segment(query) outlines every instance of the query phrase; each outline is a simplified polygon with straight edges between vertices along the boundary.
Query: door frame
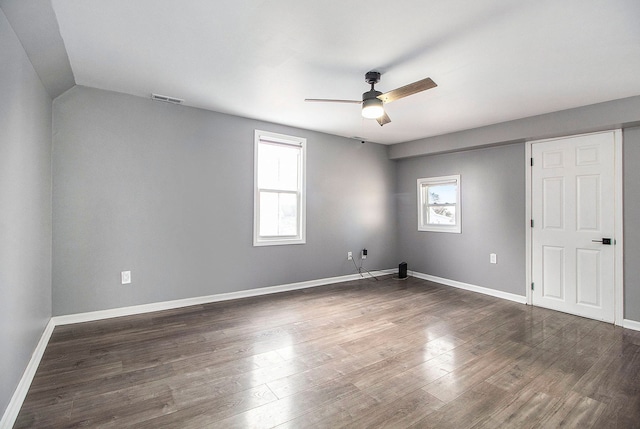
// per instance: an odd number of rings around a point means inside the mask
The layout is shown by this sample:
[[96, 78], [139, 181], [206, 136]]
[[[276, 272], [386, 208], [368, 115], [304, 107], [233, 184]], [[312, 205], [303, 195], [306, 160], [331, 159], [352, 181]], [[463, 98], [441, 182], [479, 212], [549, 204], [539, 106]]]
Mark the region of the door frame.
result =
[[533, 205], [532, 198], [532, 168], [531, 164], [532, 144], [596, 134], [613, 133], [614, 139], [614, 168], [615, 208], [614, 231], [615, 236], [614, 257], [614, 325], [623, 326], [624, 316], [624, 277], [623, 252], [624, 248], [623, 235], [623, 136], [621, 128], [612, 130], [563, 136], [552, 138], [525, 141], [525, 176], [526, 198], [525, 208], [526, 244], [526, 305], [533, 305], [531, 285], [532, 281], [532, 264], [533, 246], [531, 222]]

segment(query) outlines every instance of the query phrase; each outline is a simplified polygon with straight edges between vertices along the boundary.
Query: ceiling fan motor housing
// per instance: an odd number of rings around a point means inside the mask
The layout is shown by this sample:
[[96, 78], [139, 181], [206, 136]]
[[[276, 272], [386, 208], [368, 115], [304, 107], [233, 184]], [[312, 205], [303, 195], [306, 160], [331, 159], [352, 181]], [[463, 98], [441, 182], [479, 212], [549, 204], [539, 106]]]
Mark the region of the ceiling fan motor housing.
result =
[[370, 99], [378, 98], [378, 96], [382, 95], [382, 92], [375, 90], [371, 90], [364, 93], [363, 94], [363, 102]]

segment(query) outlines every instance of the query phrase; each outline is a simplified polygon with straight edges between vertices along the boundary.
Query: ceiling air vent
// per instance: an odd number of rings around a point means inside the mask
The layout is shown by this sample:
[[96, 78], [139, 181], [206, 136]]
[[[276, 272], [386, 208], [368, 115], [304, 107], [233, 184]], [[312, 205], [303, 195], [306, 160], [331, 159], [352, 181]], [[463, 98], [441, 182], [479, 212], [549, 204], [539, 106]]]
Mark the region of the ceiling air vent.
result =
[[153, 94], [152, 92], [151, 97], [152, 100], [170, 103], [175, 104], [183, 104], [185, 100], [181, 99], [175, 98], [162, 95], [158, 94]]

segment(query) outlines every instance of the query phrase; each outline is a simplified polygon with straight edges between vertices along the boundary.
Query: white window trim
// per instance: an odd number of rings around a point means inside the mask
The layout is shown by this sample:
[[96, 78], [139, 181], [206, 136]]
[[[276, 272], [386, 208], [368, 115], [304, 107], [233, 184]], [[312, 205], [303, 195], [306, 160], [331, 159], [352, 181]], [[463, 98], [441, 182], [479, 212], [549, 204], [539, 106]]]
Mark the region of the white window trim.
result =
[[[448, 175], [450, 176], [445, 176], [426, 178], [421, 178], [417, 179], [417, 198], [418, 220], [418, 230], [421, 231], [436, 232], [461, 233], [461, 214], [462, 210], [461, 203], [461, 175]], [[422, 186], [425, 185], [430, 186], [454, 182], [454, 180], [457, 184], [457, 189], [455, 217], [455, 225], [429, 224], [424, 223], [422, 207], [424, 203], [422, 196]]]
[[[290, 136], [266, 131], [255, 130], [254, 139], [254, 213], [253, 246], [264, 246], [281, 245], [302, 244], [306, 243], [306, 138]], [[258, 187], [258, 150], [260, 141], [265, 141], [280, 144], [285, 144], [302, 147], [300, 163], [301, 176], [298, 191], [300, 195], [298, 202], [298, 234], [294, 236], [289, 236], [285, 237], [281, 236], [273, 237], [259, 236], [260, 203], [259, 205], [260, 190]]]

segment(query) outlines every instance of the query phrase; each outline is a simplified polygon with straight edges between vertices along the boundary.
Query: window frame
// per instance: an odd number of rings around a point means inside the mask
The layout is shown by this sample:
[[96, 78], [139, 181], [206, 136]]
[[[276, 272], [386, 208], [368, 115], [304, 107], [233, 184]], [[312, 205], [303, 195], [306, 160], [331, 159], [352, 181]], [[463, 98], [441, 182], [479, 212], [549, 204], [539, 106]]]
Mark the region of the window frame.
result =
[[[452, 175], [417, 179], [417, 198], [418, 220], [418, 231], [456, 233], [461, 233], [461, 214], [462, 210], [461, 197], [461, 177], [458, 173], [457, 175]], [[428, 186], [426, 187], [456, 183], [455, 219], [455, 225], [427, 223], [424, 214], [423, 206], [437, 206], [437, 204], [428, 205], [428, 196], [426, 202], [423, 197], [427, 194], [423, 192], [423, 187]], [[450, 206], [454, 204], [441, 204]]]
[[[306, 244], [306, 138], [292, 136], [259, 130], [255, 130], [254, 137], [254, 209], [253, 246], [264, 246], [281, 245]], [[259, 148], [262, 143], [276, 145], [300, 147], [300, 156], [298, 162], [298, 186], [297, 190], [293, 191], [286, 189], [259, 188], [258, 183], [259, 159]], [[260, 196], [261, 192], [269, 192], [273, 192], [293, 194], [297, 195], [297, 207], [298, 211], [297, 222], [296, 235], [288, 236], [260, 236]]]

